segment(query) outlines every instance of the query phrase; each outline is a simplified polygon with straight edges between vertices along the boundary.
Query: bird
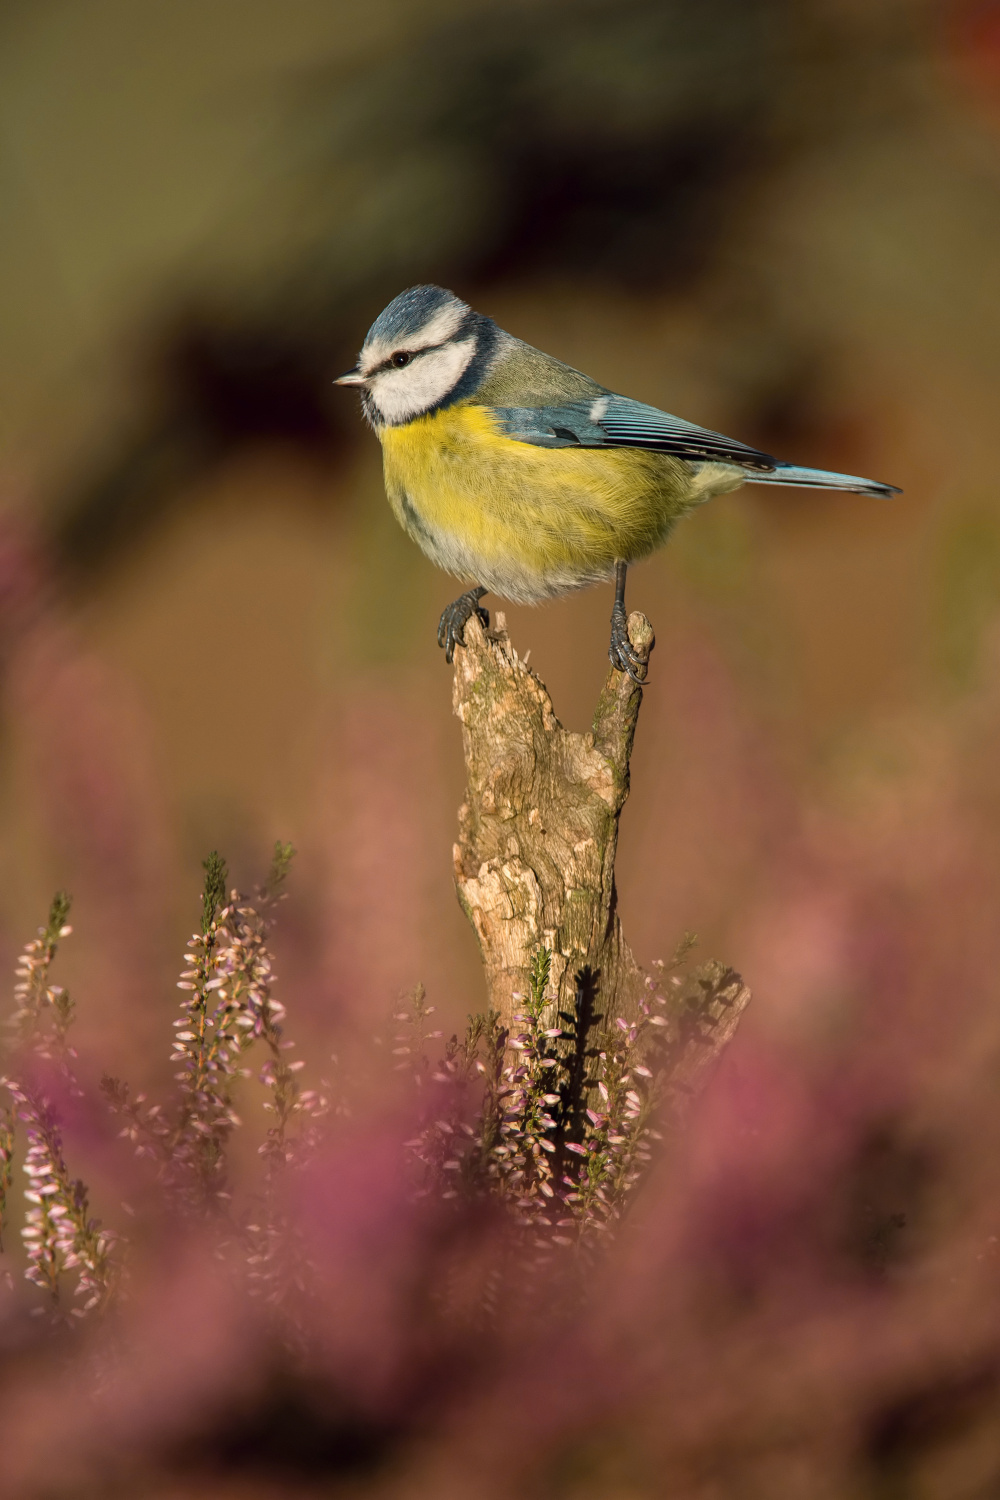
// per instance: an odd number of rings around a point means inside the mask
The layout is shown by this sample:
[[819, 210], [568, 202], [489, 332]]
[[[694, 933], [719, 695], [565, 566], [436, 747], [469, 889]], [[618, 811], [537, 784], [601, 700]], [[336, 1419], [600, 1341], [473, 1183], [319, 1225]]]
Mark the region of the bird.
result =
[[488, 628], [489, 612], [479, 603], [488, 593], [516, 603], [536, 603], [597, 582], [615, 582], [609, 652], [613, 667], [641, 684], [647, 667], [628, 637], [625, 592], [627, 568], [662, 545], [681, 516], [714, 496], [733, 491], [745, 482], [844, 491], [880, 497], [901, 493], [897, 486], [783, 462], [758, 449], [612, 391], [569, 365], [513, 336], [446, 288], [420, 284], [398, 294], [373, 321], [354, 367], [334, 383], [360, 390], [363, 414], [381, 442], [386, 493], [400, 525], [434, 563], [472, 585], [443, 611], [437, 637], [450, 664], [473, 614]]

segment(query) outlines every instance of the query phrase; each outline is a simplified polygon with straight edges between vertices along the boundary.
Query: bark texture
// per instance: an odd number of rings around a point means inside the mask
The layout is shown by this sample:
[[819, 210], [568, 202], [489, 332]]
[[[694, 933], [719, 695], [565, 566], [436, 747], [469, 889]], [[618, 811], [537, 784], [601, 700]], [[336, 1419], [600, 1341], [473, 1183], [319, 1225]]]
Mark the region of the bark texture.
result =
[[[454, 858], [458, 897], [479, 939], [490, 1002], [506, 1028], [528, 988], [531, 959], [541, 945], [551, 952], [550, 986], [553, 1022], [558, 1014], [586, 1024], [593, 1050], [619, 1017], [634, 1019], [647, 982], [624, 938], [617, 908], [615, 868], [619, 818], [629, 792], [629, 764], [643, 689], [626, 675], [610, 668], [588, 734], [569, 732], [557, 721], [546, 686], [516, 653], [499, 613], [494, 628], [486, 631], [475, 617], [465, 627], [465, 645], [455, 656], [454, 709], [462, 724], [467, 783]], [[667, 1083], [679, 1106], [696, 1089], [708, 1067], [729, 1040], [750, 995], [737, 974], [720, 964], [707, 964], [670, 992]], [[655, 638], [645, 616], [634, 612], [627, 622], [632, 643], [646, 662]]]

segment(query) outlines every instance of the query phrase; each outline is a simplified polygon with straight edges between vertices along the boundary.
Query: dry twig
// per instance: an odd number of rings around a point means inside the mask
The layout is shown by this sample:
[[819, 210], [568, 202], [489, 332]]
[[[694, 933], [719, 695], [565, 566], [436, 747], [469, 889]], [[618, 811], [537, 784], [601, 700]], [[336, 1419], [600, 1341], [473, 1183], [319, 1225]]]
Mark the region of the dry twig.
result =
[[[581, 1058], [607, 1052], [618, 1019], [637, 1020], [647, 983], [623, 935], [617, 908], [615, 868], [619, 818], [629, 792], [629, 765], [643, 687], [615, 669], [609, 670], [588, 734], [569, 732], [557, 720], [545, 685], [515, 652], [500, 614], [494, 630], [484, 630], [476, 617], [465, 626], [465, 649], [456, 652], [453, 707], [462, 724], [467, 783], [454, 859], [458, 897], [479, 939], [491, 1008], [510, 1032], [523, 995], [530, 993], [533, 957], [542, 946], [552, 955], [546, 989], [550, 1026], [569, 1019]], [[679, 1101], [689, 1095], [731, 1037], [750, 995], [737, 974], [718, 964], [708, 964], [671, 996], [667, 1022], [670, 1064], [665, 1084]], [[630, 640], [646, 662], [653, 644], [653, 630], [644, 615], [633, 612], [628, 621]], [[585, 1097], [593, 1094], [594, 1082], [581, 1080]]]

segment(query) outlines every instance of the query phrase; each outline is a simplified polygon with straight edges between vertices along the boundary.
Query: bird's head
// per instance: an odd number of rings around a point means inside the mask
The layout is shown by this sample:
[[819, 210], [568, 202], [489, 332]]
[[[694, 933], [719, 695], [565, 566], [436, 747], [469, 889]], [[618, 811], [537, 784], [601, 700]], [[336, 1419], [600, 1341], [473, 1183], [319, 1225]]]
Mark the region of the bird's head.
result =
[[484, 327], [488, 322], [447, 289], [425, 284], [404, 291], [385, 308], [368, 331], [355, 369], [340, 377], [335, 383], [360, 387], [365, 414], [375, 426], [401, 425], [443, 404], [463, 384], [483, 341]]

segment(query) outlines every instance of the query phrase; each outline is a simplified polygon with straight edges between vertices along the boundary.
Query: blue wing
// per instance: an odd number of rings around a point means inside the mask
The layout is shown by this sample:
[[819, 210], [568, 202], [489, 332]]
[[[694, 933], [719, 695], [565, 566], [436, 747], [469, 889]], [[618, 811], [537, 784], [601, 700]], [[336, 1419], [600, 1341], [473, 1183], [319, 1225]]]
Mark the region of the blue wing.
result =
[[725, 462], [768, 473], [777, 467], [772, 456], [662, 411], [618, 395], [602, 395], [594, 398], [553, 406], [533, 408], [493, 407], [492, 411], [502, 432], [518, 441], [545, 447], [635, 447], [668, 453], [693, 462]]

